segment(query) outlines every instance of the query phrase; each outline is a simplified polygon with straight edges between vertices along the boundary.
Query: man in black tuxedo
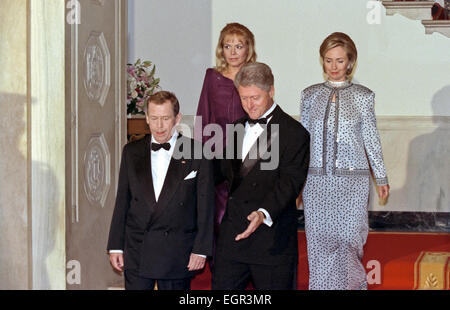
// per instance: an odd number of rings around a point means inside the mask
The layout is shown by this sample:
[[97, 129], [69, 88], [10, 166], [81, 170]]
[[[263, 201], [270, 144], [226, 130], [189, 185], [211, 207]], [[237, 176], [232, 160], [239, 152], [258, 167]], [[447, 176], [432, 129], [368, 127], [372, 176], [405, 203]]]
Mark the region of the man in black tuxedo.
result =
[[274, 101], [274, 80], [270, 67], [261, 63], [251, 63], [244, 66], [235, 78], [235, 85], [240, 95], [243, 107], [248, 116], [235, 122], [233, 138], [228, 140], [226, 153], [217, 170], [218, 180], [225, 178], [230, 185], [226, 212], [219, 230], [213, 270], [212, 288], [217, 290], [244, 289], [252, 278], [255, 289], [291, 289], [295, 288], [298, 257], [296, 199], [299, 195], [306, 179], [309, 161], [310, 138], [308, 133], [301, 124], [284, 112]]
[[214, 207], [214, 187], [212, 162], [203, 158], [194, 158], [194, 151], [198, 142], [180, 135], [175, 128], [181, 118], [178, 101], [173, 93], [162, 91], [151, 96], [147, 102], [146, 119], [152, 133], [143, 139], [129, 143], [124, 148], [121, 163], [116, 202], [112, 219], [107, 249], [110, 255], [110, 261], [114, 269], [125, 273], [125, 288], [133, 290], [142, 289], [153, 289], [156, 282], [160, 290], [170, 289], [183, 290], [190, 289], [190, 282], [194, 272], [204, 267], [206, 258], [212, 255]]

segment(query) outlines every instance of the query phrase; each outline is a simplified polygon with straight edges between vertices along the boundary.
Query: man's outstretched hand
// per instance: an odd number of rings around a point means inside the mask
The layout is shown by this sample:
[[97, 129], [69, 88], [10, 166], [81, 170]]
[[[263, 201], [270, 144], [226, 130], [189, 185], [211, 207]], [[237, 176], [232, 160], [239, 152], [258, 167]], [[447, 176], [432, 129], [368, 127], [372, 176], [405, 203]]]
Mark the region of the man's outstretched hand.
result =
[[236, 236], [235, 241], [237, 241], [248, 238], [251, 234], [255, 232], [258, 227], [264, 222], [265, 216], [261, 211], [253, 211], [247, 218], [250, 222], [246, 230], [242, 233]]

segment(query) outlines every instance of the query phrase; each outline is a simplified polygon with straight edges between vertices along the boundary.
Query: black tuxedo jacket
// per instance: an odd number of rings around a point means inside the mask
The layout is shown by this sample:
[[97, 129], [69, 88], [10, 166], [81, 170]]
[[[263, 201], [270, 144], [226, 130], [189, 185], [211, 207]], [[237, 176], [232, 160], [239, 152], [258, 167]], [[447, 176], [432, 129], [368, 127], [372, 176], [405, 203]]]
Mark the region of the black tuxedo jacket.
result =
[[[261, 170], [262, 163], [270, 161], [259, 153], [257, 159], [250, 159], [248, 155], [243, 162], [238, 156], [244, 139], [236, 134], [228, 142], [233, 144], [234, 158], [221, 160], [217, 170], [219, 180], [224, 177], [230, 185], [226, 212], [220, 227], [217, 245], [216, 255], [223, 255], [237, 261], [246, 263], [271, 265], [289, 263], [298, 258], [296, 200], [306, 180], [309, 162], [310, 139], [309, 134], [303, 126], [284, 112], [277, 106], [266, 129], [268, 150], [273, 153], [277, 141], [279, 145], [279, 163], [275, 170]], [[262, 207], [268, 211], [273, 221], [272, 228], [263, 223], [249, 238], [239, 241], [235, 241], [235, 237], [247, 229], [249, 222], [246, 216]], [[245, 125], [246, 117], [234, 123]], [[272, 130], [271, 124], [278, 124], [278, 130]], [[228, 150], [231, 145], [227, 144]]]
[[[152, 182], [150, 145], [152, 136], [148, 135], [143, 139], [129, 143], [123, 148], [116, 202], [112, 219], [107, 250], [124, 250], [124, 270], [131, 269], [138, 271], [141, 276], [154, 279], [180, 279], [192, 276], [187, 267], [191, 253], [212, 256], [214, 204], [214, 190], [213, 171], [211, 161], [203, 159], [194, 159], [194, 144], [200, 143], [182, 136], [178, 137], [177, 142], [158, 201], [156, 201]], [[197, 171], [197, 177], [190, 179], [184, 180], [193, 171]], [[185, 153], [189, 154], [180, 159], [175, 159], [177, 152]], [[183, 150], [185, 146], [190, 146], [190, 150]]]

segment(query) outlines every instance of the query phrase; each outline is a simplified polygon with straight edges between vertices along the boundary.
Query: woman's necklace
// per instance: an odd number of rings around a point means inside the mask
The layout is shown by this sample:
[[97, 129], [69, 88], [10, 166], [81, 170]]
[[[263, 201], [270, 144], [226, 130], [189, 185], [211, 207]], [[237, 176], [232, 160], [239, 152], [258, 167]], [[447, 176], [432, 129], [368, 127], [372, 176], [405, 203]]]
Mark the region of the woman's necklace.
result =
[[348, 83], [346, 80], [342, 81], [332, 81], [328, 80], [329, 84], [334, 87], [339, 87], [343, 86]]

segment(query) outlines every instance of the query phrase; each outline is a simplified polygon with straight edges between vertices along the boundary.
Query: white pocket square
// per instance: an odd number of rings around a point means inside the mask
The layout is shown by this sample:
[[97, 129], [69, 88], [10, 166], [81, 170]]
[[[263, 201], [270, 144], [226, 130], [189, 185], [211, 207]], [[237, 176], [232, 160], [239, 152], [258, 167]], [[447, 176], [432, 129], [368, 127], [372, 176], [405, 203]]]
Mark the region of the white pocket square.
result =
[[184, 178], [184, 180], [187, 180], [195, 178], [197, 174], [197, 171], [192, 171], [191, 173]]

